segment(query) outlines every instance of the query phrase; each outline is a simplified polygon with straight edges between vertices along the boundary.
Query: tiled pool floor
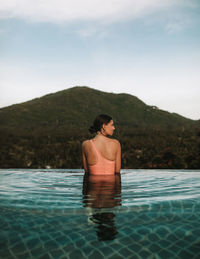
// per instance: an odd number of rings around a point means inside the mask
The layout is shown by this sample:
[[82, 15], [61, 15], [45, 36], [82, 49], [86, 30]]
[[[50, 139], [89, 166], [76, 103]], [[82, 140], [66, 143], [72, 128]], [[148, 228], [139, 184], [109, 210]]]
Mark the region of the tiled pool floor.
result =
[[[132, 210], [117, 210], [113, 211], [105, 210], [94, 210], [93, 214], [87, 215], [86, 210], [77, 211], [75, 210], [61, 211], [56, 213], [48, 211], [42, 213], [37, 211], [16, 210], [7, 208], [1, 209], [0, 228], [1, 226], [0, 243], [0, 258], [58, 258], [92, 258], [96, 259], [101, 258], [143, 258], [168, 258], [193, 258], [200, 259], [200, 231], [199, 216], [200, 204], [197, 209], [193, 203], [192, 207], [187, 205], [187, 211], [181, 214], [172, 211], [166, 215], [163, 214], [164, 206], [155, 208], [158, 212], [156, 213], [148, 208], [132, 208]], [[184, 204], [180, 203], [176, 205], [176, 212], [180, 210], [184, 210]]]
[[66, 258], [73, 259], [101, 259], [105, 258], [112, 259], [126, 258], [135, 259], [200, 259], [200, 171], [167, 171], [163, 170], [151, 171], [145, 170], [125, 171], [120, 175], [114, 176], [108, 179], [96, 179], [92, 177], [83, 177], [83, 171], [75, 171], [58, 170], [54, 171], [36, 170], [17, 170], [0, 170], [0, 259], [49, 259], [62, 259]]

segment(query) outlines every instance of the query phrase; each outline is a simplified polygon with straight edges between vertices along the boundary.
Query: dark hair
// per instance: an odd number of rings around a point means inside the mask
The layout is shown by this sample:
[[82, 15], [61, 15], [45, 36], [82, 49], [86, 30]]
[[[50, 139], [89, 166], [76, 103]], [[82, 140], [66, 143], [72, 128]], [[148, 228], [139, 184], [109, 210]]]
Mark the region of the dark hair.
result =
[[103, 125], [104, 124], [108, 124], [112, 119], [113, 118], [108, 115], [104, 114], [101, 114], [97, 116], [94, 121], [92, 126], [89, 128], [89, 132], [92, 134], [97, 132], [100, 131]]

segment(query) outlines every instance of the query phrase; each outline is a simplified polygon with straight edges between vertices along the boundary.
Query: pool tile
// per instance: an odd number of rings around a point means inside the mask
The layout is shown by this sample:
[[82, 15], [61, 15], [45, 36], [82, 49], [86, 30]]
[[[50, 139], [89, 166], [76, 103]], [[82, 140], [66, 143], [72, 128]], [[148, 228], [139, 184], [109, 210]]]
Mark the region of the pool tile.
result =
[[[13, 206], [5, 208], [1, 203], [0, 214], [0, 222], [1, 226], [0, 241], [0, 258], [17, 258], [36, 259], [40, 258], [63, 259], [101, 258], [159, 259], [171, 258], [182, 259], [187, 258], [195, 259], [200, 259], [200, 241], [199, 237], [200, 229], [199, 225], [200, 209], [200, 202], [193, 200], [161, 201], [149, 204], [139, 205], [135, 204], [129, 207], [122, 207], [103, 209], [91, 209], [89, 216], [85, 208], [60, 209], [63, 204], [63, 197], [59, 195], [60, 201], [52, 200], [47, 195], [43, 201], [42, 196], [37, 200], [27, 201], [24, 199], [18, 202], [19, 207], [15, 209], [16, 201], [9, 204]], [[105, 240], [97, 235], [105, 230], [104, 237], [109, 237], [109, 230], [112, 230], [112, 240]], [[42, 204], [45, 204], [45, 200], [48, 201], [48, 208], [42, 208]], [[108, 220], [105, 216], [113, 214], [113, 218]], [[80, 192], [78, 197], [81, 198]], [[59, 209], [55, 207], [59, 205]]]
[[45, 253], [45, 254], [38, 257], [38, 259], [52, 259], [52, 257], [48, 254], [50, 253]]

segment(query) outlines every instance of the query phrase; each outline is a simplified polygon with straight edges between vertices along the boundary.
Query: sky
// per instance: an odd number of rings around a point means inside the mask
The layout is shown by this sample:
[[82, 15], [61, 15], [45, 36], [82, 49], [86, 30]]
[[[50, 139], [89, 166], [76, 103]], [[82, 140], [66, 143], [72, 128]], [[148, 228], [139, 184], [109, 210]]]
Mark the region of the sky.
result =
[[136, 96], [148, 105], [154, 105], [163, 110], [174, 112], [191, 119], [200, 119], [200, 9], [200, 0], [53, 0], [0, 0], [0, 108], [33, 99], [51, 93], [77, 86], [86, 86], [103, 91], [117, 93], [126, 93]]

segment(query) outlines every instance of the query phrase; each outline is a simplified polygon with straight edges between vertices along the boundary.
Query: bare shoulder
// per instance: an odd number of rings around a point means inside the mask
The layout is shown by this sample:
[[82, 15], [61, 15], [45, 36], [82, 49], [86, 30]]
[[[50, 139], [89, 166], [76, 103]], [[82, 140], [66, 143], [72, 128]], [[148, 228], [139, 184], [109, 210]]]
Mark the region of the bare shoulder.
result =
[[111, 140], [116, 146], [120, 146], [120, 142], [116, 139], [111, 139]]
[[87, 145], [88, 147], [89, 141], [90, 140], [86, 140], [82, 142], [82, 148], [85, 148]]

